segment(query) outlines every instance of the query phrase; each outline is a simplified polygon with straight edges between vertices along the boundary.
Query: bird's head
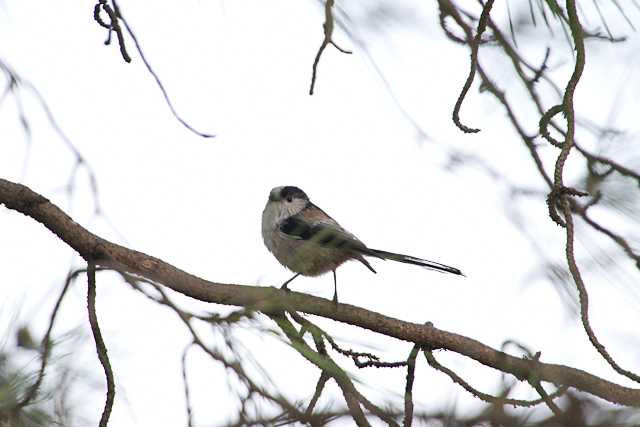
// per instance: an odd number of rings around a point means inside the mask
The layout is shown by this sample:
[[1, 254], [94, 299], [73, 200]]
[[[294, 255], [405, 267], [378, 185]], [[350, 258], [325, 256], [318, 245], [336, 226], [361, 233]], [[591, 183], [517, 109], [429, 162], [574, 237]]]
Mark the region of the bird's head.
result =
[[281, 187], [276, 187], [271, 190], [265, 211], [267, 210], [271, 211], [271, 215], [275, 216], [279, 220], [295, 215], [304, 209], [309, 203], [309, 199], [305, 192], [299, 188], [294, 186], [279, 186]]

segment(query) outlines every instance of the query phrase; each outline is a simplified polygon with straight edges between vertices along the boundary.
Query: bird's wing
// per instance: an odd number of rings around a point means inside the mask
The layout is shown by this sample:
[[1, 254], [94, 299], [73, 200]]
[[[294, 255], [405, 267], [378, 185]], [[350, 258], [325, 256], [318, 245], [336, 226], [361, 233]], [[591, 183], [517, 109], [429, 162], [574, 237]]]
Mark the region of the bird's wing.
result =
[[305, 209], [306, 210], [299, 214], [288, 218], [281, 223], [278, 230], [289, 238], [303, 240], [315, 243], [321, 246], [352, 250], [359, 253], [367, 250], [366, 246], [354, 236], [343, 228], [329, 217], [325, 215], [317, 216]]

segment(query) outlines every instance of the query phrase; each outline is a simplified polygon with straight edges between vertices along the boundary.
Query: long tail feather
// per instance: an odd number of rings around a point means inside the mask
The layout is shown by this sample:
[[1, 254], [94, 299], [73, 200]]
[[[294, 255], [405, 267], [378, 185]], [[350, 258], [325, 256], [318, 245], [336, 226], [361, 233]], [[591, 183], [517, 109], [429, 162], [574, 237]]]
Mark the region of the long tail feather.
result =
[[370, 271], [377, 274], [376, 270], [371, 266], [371, 265], [363, 256], [359, 255], [356, 259], [366, 266]]
[[459, 269], [435, 262], [411, 256], [373, 249], [369, 249], [370, 253], [366, 254], [372, 256], [384, 259], [415, 265], [438, 271], [465, 276]]

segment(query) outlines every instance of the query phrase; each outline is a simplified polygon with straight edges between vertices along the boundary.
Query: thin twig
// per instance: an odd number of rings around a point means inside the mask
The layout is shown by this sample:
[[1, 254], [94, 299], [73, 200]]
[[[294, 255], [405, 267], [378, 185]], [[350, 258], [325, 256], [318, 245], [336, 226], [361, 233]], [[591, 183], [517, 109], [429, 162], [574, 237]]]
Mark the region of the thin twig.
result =
[[550, 397], [539, 381], [532, 384], [535, 389], [540, 395], [549, 409], [561, 420], [563, 419], [564, 415], [561, 409], [557, 405]]
[[413, 411], [414, 407], [413, 402], [413, 395], [412, 391], [415, 378], [415, 364], [420, 347], [417, 343], [412, 349], [407, 360], [407, 367], [406, 382], [404, 398], [404, 418], [403, 427], [411, 427], [413, 419]]
[[[360, 404], [374, 415], [391, 426], [399, 426], [393, 417], [376, 405], [370, 401], [356, 389], [344, 370], [338, 366], [332, 358], [327, 354], [325, 346], [322, 340], [329, 336], [318, 327], [311, 322], [303, 318], [294, 312], [288, 312], [296, 322], [303, 324], [305, 328], [311, 332], [317, 349], [317, 353], [321, 359], [320, 361], [306, 353], [308, 348], [311, 351], [306, 345], [299, 334], [295, 335], [295, 341], [289, 331], [294, 328], [283, 315], [274, 318], [278, 324], [292, 342], [292, 345], [306, 358], [332, 377], [342, 390], [348, 405], [350, 404], [347, 399], [355, 397], [355, 401], [351, 402], [352, 407], [350, 409], [355, 410], [358, 417], [358, 409]], [[297, 346], [302, 346], [305, 351], [301, 351]], [[352, 406], [358, 402], [357, 408]], [[303, 322], [299, 322], [302, 318]]]
[[590, 341], [594, 347], [613, 369], [620, 374], [625, 376], [637, 382], [640, 382], [640, 376], [619, 366], [598, 339], [595, 334], [590, 324], [589, 315], [589, 297], [583, 280], [575, 259], [574, 250], [574, 227], [572, 213], [568, 202], [563, 205], [564, 216], [566, 223], [566, 246], [565, 253], [569, 269], [578, 290], [580, 305], [580, 310], [581, 320], [586, 333]]
[[[588, 214], [586, 209], [579, 209], [578, 213], [583, 219], [583, 220], [593, 228], [608, 237], [621, 247], [627, 256], [633, 260], [636, 264], [636, 268], [640, 269], [640, 254], [636, 253], [626, 239], [619, 235], [604, 227], [600, 224], [592, 219]], [[574, 203], [574, 206], [577, 206], [577, 203]]]
[[306, 417], [310, 418], [312, 414], [316, 404], [320, 397], [325, 385], [327, 381], [330, 377], [325, 371], [321, 371], [320, 379], [319, 377], [314, 394], [307, 407], [305, 414]]
[[172, 114], [186, 129], [199, 136], [205, 138], [215, 138], [217, 135], [202, 132], [195, 129], [180, 116], [175, 109], [163, 84], [159, 77], [148, 61], [136, 36], [128, 22], [122, 15], [116, 0], [112, 0], [117, 13], [118, 18], [122, 21], [128, 33], [133, 40], [139, 55], [148, 71], [154, 79], [157, 85], [161, 91], [166, 102]]
[[94, 261], [88, 261], [87, 273], [88, 279], [88, 288], [87, 297], [89, 321], [94, 339], [99, 360], [103, 367], [105, 374], [107, 385], [107, 389], [106, 400], [99, 424], [100, 427], [106, 427], [112, 410], [115, 396], [115, 386], [113, 373], [108, 356], [106, 347], [101, 334], [98, 322], [95, 303], [96, 299], [96, 270]]
[[[544, 401], [549, 408], [558, 418], [560, 420], [564, 419], [564, 414], [556, 404], [550, 397], [542, 385], [539, 378], [536, 374], [537, 370], [533, 370], [528, 379], [529, 384], [535, 389]], [[539, 364], [540, 360], [541, 352], [537, 351], [534, 355], [527, 349], [523, 346], [517, 343], [511, 342], [517, 345], [528, 353], [528, 358], [535, 364]]]
[[562, 148], [563, 143], [557, 140], [550, 135], [548, 128], [550, 122], [554, 116], [563, 111], [564, 105], [555, 105], [545, 112], [541, 117], [539, 121], [539, 129], [540, 135], [550, 143], [556, 147]]
[[617, 162], [609, 158], [596, 154], [592, 153], [585, 149], [580, 145], [574, 142], [574, 145], [577, 150], [589, 160], [597, 162], [610, 167], [621, 175], [628, 177], [635, 180], [640, 187], [640, 173], [637, 172], [629, 168], [624, 166]]
[[186, 357], [189, 350], [195, 343], [191, 342], [184, 348], [181, 359], [181, 367], [183, 383], [185, 397], [187, 416], [187, 427], [193, 427], [193, 418], [191, 401], [190, 394], [190, 390], [188, 382]]
[[[511, 405], [525, 407], [532, 407], [544, 403], [544, 399], [542, 398], [534, 400], [525, 400], [499, 397], [490, 395], [482, 392], [476, 389], [470, 385], [453, 371], [437, 362], [431, 350], [424, 348], [423, 352], [430, 366], [437, 370], [442, 372], [449, 376], [452, 380], [474, 396], [488, 403], [504, 405]], [[553, 399], [563, 394], [567, 388], [566, 386], [562, 386], [555, 392], [548, 396]]]
[[334, 27], [334, 20], [332, 12], [332, 8], [335, 0], [325, 0], [325, 5], [324, 9], [325, 15], [325, 21], [323, 25], [324, 37], [315, 57], [312, 69], [312, 76], [309, 94], [313, 96], [317, 73], [317, 68], [323, 52], [329, 44], [333, 45], [336, 49], [345, 54], [352, 54], [352, 51], [347, 50], [340, 47], [332, 40], [332, 36]]
[[[575, 116], [573, 100], [575, 90], [583, 71], [585, 64], [585, 51], [583, 31], [579, 19], [576, 8], [575, 0], [567, 0], [566, 4], [568, 19], [576, 50], [576, 63], [572, 75], [567, 84], [563, 101], [563, 109], [567, 123], [566, 138], [556, 162], [554, 173], [554, 186], [547, 199], [551, 218], [557, 223], [566, 228], [566, 242], [565, 253], [568, 266], [579, 293], [581, 321], [591, 343], [612, 368], [617, 372], [635, 381], [640, 383], [640, 376], [619, 366], [598, 340], [590, 324], [588, 312], [588, 293], [575, 259], [574, 250], [574, 229], [572, 213], [570, 203], [567, 199], [567, 195], [586, 195], [573, 189], [565, 187], [563, 183], [563, 169], [570, 151], [574, 144], [575, 126]], [[560, 220], [556, 210], [558, 204], [563, 209], [564, 221]]]
[[[212, 359], [222, 364], [225, 368], [234, 373], [239, 380], [246, 386], [250, 394], [257, 394], [269, 401], [281, 407], [292, 419], [297, 420], [304, 419], [304, 414], [292, 403], [282, 396], [278, 396], [271, 393], [265, 388], [252, 379], [241, 364], [235, 360], [230, 360], [219, 351], [206, 345], [189, 320], [197, 317], [191, 313], [185, 311], [178, 307], [169, 297], [162, 287], [151, 281], [141, 278], [137, 278], [121, 271], [118, 271], [126, 282], [134, 289], [140, 292], [152, 300], [166, 306], [176, 313], [191, 335], [193, 342]], [[146, 283], [150, 285], [158, 292], [159, 296], [155, 296], [148, 293], [139, 286], [138, 281]]]
[[[355, 387], [345, 371], [336, 364], [324, 351], [320, 354], [321, 349], [317, 352], [310, 348], [304, 340], [300, 337], [295, 328], [282, 312], [281, 314], [270, 314], [269, 316], [280, 328], [290, 341], [292, 347], [299, 352], [299, 354], [323, 371], [330, 375], [340, 387], [354, 422], [359, 426], [371, 426], [362, 410]], [[322, 345], [318, 348], [322, 349]]]
[[[575, 128], [574, 94], [578, 83], [582, 75], [585, 65], [585, 51], [583, 30], [576, 9], [575, 0], [567, 0], [566, 5], [569, 24], [575, 47], [576, 55], [576, 60], [573, 73], [569, 80], [565, 89], [561, 110], [564, 112], [567, 124], [566, 136], [560, 153], [557, 158], [554, 170], [554, 184], [552, 189], [548, 196], [547, 201], [550, 217], [559, 225], [564, 226], [564, 223], [557, 213], [557, 208], [558, 202], [565, 198], [567, 194], [574, 195], [585, 195], [585, 193], [580, 194], [577, 190], [571, 189], [564, 186], [563, 177], [563, 172], [565, 163], [574, 144]], [[554, 107], [557, 111], [559, 107]]]
[[[117, 6], [114, 2], [112, 7], [108, 4], [106, 0], [99, 0], [97, 4], [94, 7], [94, 20], [102, 27], [108, 29], [109, 33], [109, 36], [105, 44], [109, 45], [110, 41], [111, 32], [114, 31], [117, 37], [120, 52], [125, 62], [129, 63], [131, 62], [131, 58], [127, 51], [125, 42], [119, 22], [119, 13], [117, 9]], [[100, 15], [100, 10], [104, 10], [110, 18], [108, 23], [103, 20]]]
[[359, 352], [349, 349], [343, 349], [336, 343], [332, 336], [327, 333], [316, 325], [301, 316], [295, 312], [289, 312], [293, 319], [300, 324], [306, 329], [319, 334], [327, 340], [333, 349], [339, 353], [352, 359], [355, 365], [359, 368], [375, 367], [378, 368], [393, 368], [405, 366], [407, 362], [405, 361], [390, 362], [380, 361], [378, 356], [371, 353], [363, 352]]
[[47, 330], [41, 342], [41, 363], [35, 383], [31, 386], [25, 396], [16, 405], [16, 411], [18, 411], [31, 402], [35, 397], [44, 377], [45, 372], [52, 346], [51, 335], [55, 322], [58, 313], [62, 302], [69, 288], [71, 283], [79, 274], [84, 272], [86, 270], [75, 270], [69, 274], [65, 281], [59, 296], [51, 313]]
[[456, 101], [452, 116], [453, 121], [459, 129], [466, 133], [476, 133], [481, 130], [476, 128], [471, 128], [461, 123], [459, 116], [459, 113], [463, 102], [474, 80], [478, 64], [478, 53], [479, 47], [482, 41], [482, 35], [486, 28], [488, 19], [494, 0], [488, 0], [484, 6], [479, 20], [475, 37], [473, 39], [468, 41], [471, 48], [471, 53], [470, 68], [468, 76], [464, 84], [460, 94]]

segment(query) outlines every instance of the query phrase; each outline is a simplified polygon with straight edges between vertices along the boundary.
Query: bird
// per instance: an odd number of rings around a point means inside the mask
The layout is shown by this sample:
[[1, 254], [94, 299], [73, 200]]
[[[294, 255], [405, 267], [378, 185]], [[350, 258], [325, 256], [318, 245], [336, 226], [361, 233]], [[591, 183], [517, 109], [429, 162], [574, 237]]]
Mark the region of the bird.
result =
[[329, 272], [333, 272], [334, 286], [333, 302], [338, 305], [336, 269], [348, 260], [357, 260], [372, 272], [377, 273], [365, 257], [370, 257], [415, 265], [441, 272], [464, 276], [460, 269], [412, 256], [370, 248], [312, 202], [304, 191], [294, 186], [280, 186], [272, 189], [262, 215], [262, 236], [266, 247], [280, 263], [295, 274], [280, 287], [289, 292], [288, 284], [300, 275], [304, 276], [315, 277]]

